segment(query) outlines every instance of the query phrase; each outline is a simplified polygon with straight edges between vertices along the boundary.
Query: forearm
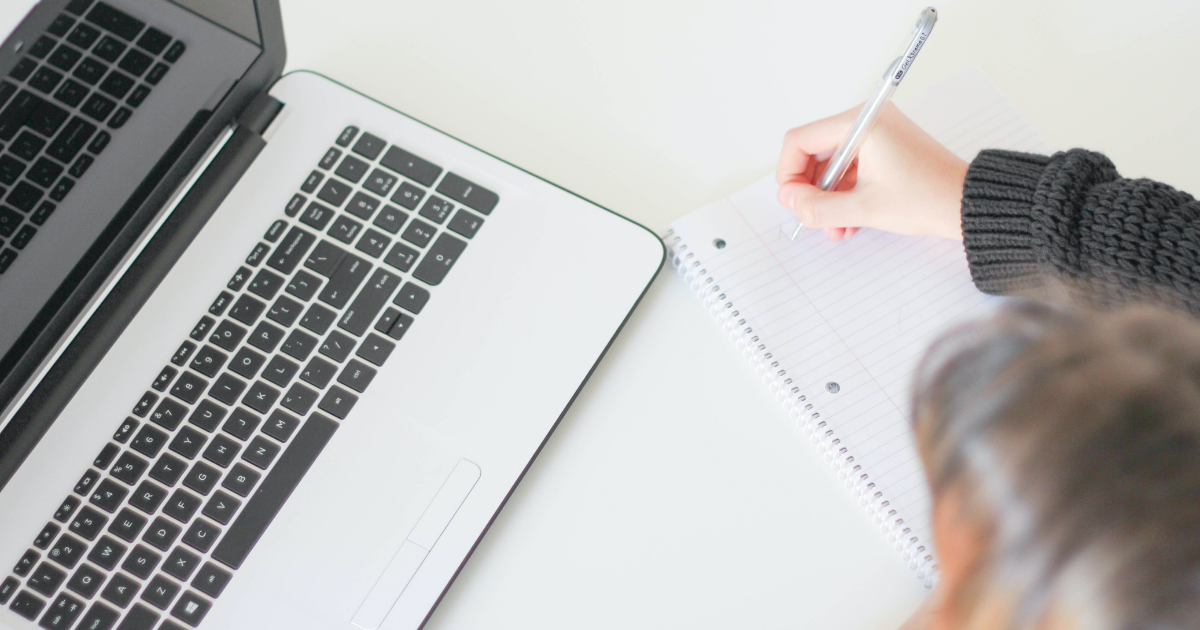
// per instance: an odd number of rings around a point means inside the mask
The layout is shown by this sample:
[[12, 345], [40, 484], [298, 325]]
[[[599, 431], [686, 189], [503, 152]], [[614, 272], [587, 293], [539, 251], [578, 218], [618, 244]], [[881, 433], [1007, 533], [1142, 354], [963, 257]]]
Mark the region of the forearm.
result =
[[1113, 303], [1142, 298], [1171, 303], [1200, 314], [1200, 203], [1189, 195], [1153, 181], [1122, 179], [1110, 161], [1098, 153], [1075, 150], [1050, 157], [991, 150], [981, 153], [970, 165], [963, 191], [962, 215], [964, 239], [973, 277], [980, 290], [1000, 294], [1027, 293], [1059, 282], [1094, 302]]

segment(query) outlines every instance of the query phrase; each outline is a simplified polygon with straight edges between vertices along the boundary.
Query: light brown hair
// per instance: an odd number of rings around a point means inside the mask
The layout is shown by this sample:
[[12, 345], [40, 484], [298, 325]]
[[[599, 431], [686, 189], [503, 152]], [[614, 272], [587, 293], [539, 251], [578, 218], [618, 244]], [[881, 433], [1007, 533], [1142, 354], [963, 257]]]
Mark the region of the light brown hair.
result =
[[918, 443], [935, 497], [954, 492], [956, 502], [981, 531], [985, 546], [967, 586], [950, 605], [964, 627], [975, 625], [971, 617], [1003, 600], [1006, 620], [1001, 627], [1036, 628], [1051, 616], [1066, 616], [1078, 630], [1172, 629], [1200, 628], [1200, 324], [1187, 316], [1152, 307], [1129, 307], [1105, 313], [1066, 310], [1032, 302], [1014, 301], [990, 318], [952, 330], [931, 348], [918, 374], [913, 417]]

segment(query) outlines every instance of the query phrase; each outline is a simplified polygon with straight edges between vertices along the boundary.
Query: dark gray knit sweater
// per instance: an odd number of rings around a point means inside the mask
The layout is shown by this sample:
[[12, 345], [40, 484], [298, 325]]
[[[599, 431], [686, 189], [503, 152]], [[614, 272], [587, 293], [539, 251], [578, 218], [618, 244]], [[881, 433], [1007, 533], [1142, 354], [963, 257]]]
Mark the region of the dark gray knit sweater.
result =
[[1141, 299], [1172, 305], [1200, 314], [1200, 202], [1188, 194], [1148, 179], [1122, 179], [1111, 161], [1099, 153], [1077, 149], [1048, 156], [985, 149], [970, 165], [965, 183], [962, 211], [966, 253], [975, 284], [984, 292], [999, 294], [1031, 294], [1054, 284], [1068, 287], [1071, 292], [1095, 304], [1116, 304]]

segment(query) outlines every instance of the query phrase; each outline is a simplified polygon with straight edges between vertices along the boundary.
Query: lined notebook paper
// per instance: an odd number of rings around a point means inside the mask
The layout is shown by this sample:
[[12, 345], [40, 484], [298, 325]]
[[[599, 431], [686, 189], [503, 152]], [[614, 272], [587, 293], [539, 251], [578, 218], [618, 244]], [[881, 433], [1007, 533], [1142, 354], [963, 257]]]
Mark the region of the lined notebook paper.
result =
[[[664, 238], [672, 252], [673, 263], [783, 404], [794, 432], [816, 445], [918, 575], [930, 586], [936, 581], [937, 563], [931, 542], [930, 496], [909, 426], [913, 372], [925, 349], [938, 333], [955, 322], [983, 315], [996, 307], [998, 299], [978, 292], [971, 281], [962, 244], [941, 239], [906, 237], [868, 229], [847, 240], [832, 242], [819, 230], [804, 230], [794, 242], [788, 240], [796, 219], [777, 202], [775, 179], [770, 175], [747, 188], [678, 219]], [[932, 88], [902, 109], [916, 122], [966, 161], [986, 147], [1046, 153], [1046, 144], [980, 70], [960, 74]]]

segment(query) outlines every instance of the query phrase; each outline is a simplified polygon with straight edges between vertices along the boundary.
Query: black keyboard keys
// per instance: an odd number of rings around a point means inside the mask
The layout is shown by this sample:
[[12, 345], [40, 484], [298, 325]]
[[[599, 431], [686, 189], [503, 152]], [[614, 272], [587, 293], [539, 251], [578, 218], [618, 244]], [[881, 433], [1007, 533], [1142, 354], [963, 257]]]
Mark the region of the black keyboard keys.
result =
[[438, 186], [437, 191], [442, 194], [485, 215], [489, 215], [498, 203], [499, 197], [495, 192], [479, 186], [450, 171]]
[[96, 486], [89, 499], [91, 503], [99, 507], [110, 514], [115, 512], [129, 492], [128, 489], [121, 486], [108, 479], [105, 479]]
[[42, 562], [30, 575], [26, 583], [28, 587], [41, 594], [48, 597], [52, 595], [66, 578], [66, 573], [46, 562]]
[[83, 564], [79, 568], [72, 576], [67, 583], [67, 588], [81, 595], [85, 598], [89, 599], [93, 597], [107, 577], [101, 572], [87, 564]]
[[110, 31], [127, 41], [131, 41], [144, 29], [145, 23], [114, 8], [103, 2], [98, 2], [87, 15], [86, 20]]
[[[80, 541], [69, 534], [63, 533], [52, 547], [47, 553], [47, 557], [56, 562], [69, 569], [73, 569], [78, 562], [82, 557], [87, 548], [86, 544]], [[80, 512], [82, 513], [91, 508], [85, 508]]]
[[430, 297], [429, 291], [418, 285], [411, 282], [407, 282], [397, 295], [393, 303], [414, 314], [419, 314], [428, 301]]
[[319, 300], [339, 309], [344, 307], [370, 271], [371, 265], [363, 259], [351, 254], [347, 254], [339, 265], [337, 271], [331, 276], [329, 281], [319, 296]]
[[384, 268], [378, 268], [372, 275], [370, 279], [354, 301], [344, 313], [338, 323], [339, 327], [357, 336], [363, 335], [374, 321], [399, 285], [400, 281], [398, 275]]
[[[122, 574], [116, 574], [109, 582], [100, 594], [102, 598], [121, 608], [127, 607], [132, 601], [140, 586], [137, 582]], [[146, 557], [139, 556], [141, 560], [148, 561]], [[133, 575], [139, 575], [135, 571]], [[150, 570], [146, 570], [146, 575]], [[129, 561], [124, 564], [128, 565]]]
[[119, 561], [123, 557], [127, 547], [108, 536], [103, 536], [95, 545], [87, 557], [88, 561], [110, 571], [114, 569]]
[[89, 506], [85, 506], [80, 510], [72, 521], [69, 527], [71, 532], [90, 541], [95, 539], [100, 533], [108, 521], [108, 517], [102, 514]]
[[330, 277], [337, 269], [342, 259], [345, 255], [345, 251], [333, 244], [327, 241], [321, 241], [312, 252], [312, 253], [305, 262], [305, 267], [325, 277]]
[[391, 146], [380, 160], [381, 165], [413, 180], [425, 186], [431, 186], [442, 172], [441, 168], [423, 159], [396, 146]]
[[468, 211], [460, 209], [453, 217], [448, 225], [448, 229], [466, 238], [471, 239], [477, 232], [483, 223], [483, 219], [477, 217]]
[[147, 522], [146, 518], [126, 508], [121, 511], [113, 520], [112, 524], [109, 528], [109, 532], [127, 542], [133, 542], [145, 526]]
[[297, 227], [293, 227], [272, 253], [268, 260], [267, 265], [285, 274], [289, 274], [295, 270], [317, 238], [310, 233]]

